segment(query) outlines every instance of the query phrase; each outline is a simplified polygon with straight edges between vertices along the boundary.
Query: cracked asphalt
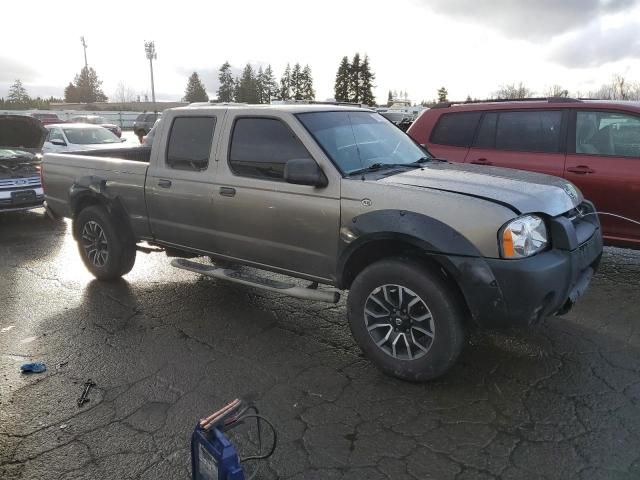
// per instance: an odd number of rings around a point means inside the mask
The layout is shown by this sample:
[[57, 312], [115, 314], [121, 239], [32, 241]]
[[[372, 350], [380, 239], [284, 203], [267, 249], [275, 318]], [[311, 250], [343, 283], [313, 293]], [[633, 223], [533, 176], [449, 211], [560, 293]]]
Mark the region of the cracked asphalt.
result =
[[[38, 211], [0, 215], [0, 479], [190, 479], [189, 435], [198, 419], [237, 396], [252, 399], [278, 427], [280, 443], [274, 456], [262, 468], [259, 478], [314, 479], [640, 479], [640, 252], [606, 248], [601, 268], [586, 296], [568, 316], [551, 318], [531, 331], [473, 332], [456, 367], [441, 380], [428, 384], [409, 384], [385, 376], [363, 359], [346, 326], [344, 302], [336, 306], [306, 302], [207, 279], [172, 268], [164, 254], [139, 255], [135, 268], [123, 281], [106, 285], [92, 279], [82, 265], [66, 222], [52, 223]], [[49, 369], [43, 374], [20, 375], [19, 364], [31, 360], [45, 361]], [[85, 407], [79, 408], [76, 402], [88, 377], [97, 382]]]

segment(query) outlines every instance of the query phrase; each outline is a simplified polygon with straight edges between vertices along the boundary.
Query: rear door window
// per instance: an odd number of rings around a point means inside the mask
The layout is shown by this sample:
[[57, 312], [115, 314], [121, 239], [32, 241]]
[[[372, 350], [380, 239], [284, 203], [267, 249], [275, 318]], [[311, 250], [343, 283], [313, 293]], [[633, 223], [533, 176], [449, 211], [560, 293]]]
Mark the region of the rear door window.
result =
[[[499, 112], [497, 118], [495, 129], [495, 148], [501, 150], [532, 152], [556, 153], [561, 151], [561, 133], [562, 111], [537, 110], [515, 112]], [[490, 123], [486, 127], [490, 131]], [[487, 134], [483, 133], [483, 139]]]
[[483, 112], [460, 112], [458, 113], [450, 113], [442, 115], [438, 121], [431, 135], [430, 142], [435, 144], [462, 147], [467, 147], [471, 146], [479, 120]]
[[167, 165], [171, 168], [183, 170], [193, 170], [198, 171], [207, 169], [216, 121], [216, 117], [202, 117], [181, 117], [175, 118], [171, 127], [167, 150], [166, 161]]

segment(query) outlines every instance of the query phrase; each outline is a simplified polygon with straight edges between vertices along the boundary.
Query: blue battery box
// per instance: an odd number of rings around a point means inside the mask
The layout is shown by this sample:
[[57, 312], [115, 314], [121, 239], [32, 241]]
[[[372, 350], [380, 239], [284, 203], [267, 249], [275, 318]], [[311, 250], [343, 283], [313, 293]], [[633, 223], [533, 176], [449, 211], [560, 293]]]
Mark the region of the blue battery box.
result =
[[191, 444], [192, 480], [246, 480], [242, 467], [240, 466], [238, 454], [235, 448], [230, 442], [223, 432], [216, 428], [205, 430], [198, 423], [192, 435]]

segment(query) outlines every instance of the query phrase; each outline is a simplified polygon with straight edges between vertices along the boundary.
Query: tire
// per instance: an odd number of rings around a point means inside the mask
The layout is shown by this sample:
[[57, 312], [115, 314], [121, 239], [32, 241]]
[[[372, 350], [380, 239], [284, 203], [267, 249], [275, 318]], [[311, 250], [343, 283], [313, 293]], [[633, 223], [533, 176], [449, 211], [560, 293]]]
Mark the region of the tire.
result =
[[86, 267], [97, 279], [106, 281], [118, 279], [130, 271], [134, 266], [136, 255], [135, 242], [129, 232], [121, 227], [118, 222], [102, 206], [89, 206], [81, 211], [74, 223], [75, 234], [80, 255]]
[[[355, 279], [350, 290], [347, 305], [347, 314], [352, 334], [365, 355], [385, 373], [401, 379], [415, 382], [433, 380], [448, 371], [456, 361], [464, 345], [464, 333], [463, 323], [465, 312], [459, 295], [440, 277], [410, 258], [391, 258], [379, 261], [365, 268]], [[399, 302], [401, 292], [403, 301]], [[397, 314], [398, 306], [402, 307]]]

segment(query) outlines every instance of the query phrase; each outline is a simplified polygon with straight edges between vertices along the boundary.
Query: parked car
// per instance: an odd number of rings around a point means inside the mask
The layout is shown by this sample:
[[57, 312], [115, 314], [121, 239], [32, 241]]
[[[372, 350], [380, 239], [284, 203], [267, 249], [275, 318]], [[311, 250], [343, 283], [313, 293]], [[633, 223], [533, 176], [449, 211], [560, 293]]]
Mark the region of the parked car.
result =
[[95, 115], [81, 115], [79, 116], [75, 116], [71, 118], [71, 122], [78, 123], [83, 123], [95, 125], [99, 125], [107, 129], [119, 138], [121, 137], [122, 133], [121, 128], [117, 125], [109, 122], [103, 117]]
[[29, 116], [11, 115], [0, 115], [0, 212], [34, 209], [43, 206], [44, 197], [40, 175], [41, 156], [39, 153], [46, 135], [46, 131], [39, 120]]
[[[542, 174], [437, 161], [384, 118], [371, 110], [326, 105], [206, 106], [178, 108], [166, 111], [150, 149], [138, 146], [115, 158], [66, 154], [45, 154], [44, 163], [46, 205], [56, 214], [72, 218], [74, 235], [84, 264], [97, 279], [114, 280], [129, 272], [134, 266], [138, 242], [146, 241], [177, 257], [172, 264], [181, 269], [308, 300], [338, 302], [340, 290], [348, 290], [347, 315], [354, 338], [369, 358], [387, 373], [409, 380], [428, 380], [443, 374], [452, 366], [462, 349], [467, 320], [483, 327], [531, 325], [551, 315], [566, 313], [587, 287], [602, 255], [602, 238], [593, 207], [569, 181]], [[208, 256], [218, 260], [255, 267], [256, 271], [205, 264], [184, 259], [195, 256]], [[265, 270], [312, 282], [308, 287], [268, 276]], [[146, 163], [139, 155], [146, 151]]]
[[39, 113], [37, 112], [30, 114], [30, 116], [39, 120], [44, 125], [52, 124], [65, 123], [64, 121], [59, 118], [57, 114], [53, 113]]
[[75, 124], [55, 124], [46, 126], [48, 133], [47, 137], [42, 149], [44, 153], [51, 152], [58, 152], [81, 151], [100, 149], [113, 149], [126, 148], [129, 146], [123, 144], [127, 139], [120, 139], [107, 129], [101, 126], [87, 124], [77, 123]]
[[143, 138], [142, 144], [146, 146], [151, 146], [153, 142], [153, 140], [157, 131], [159, 123], [161, 122], [161, 118], [158, 118], [151, 129]]
[[152, 128], [157, 120], [161, 117], [162, 113], [144, 113], [139, 115], [138, 116], [133, 125], [133, 130], [136, 136], [138, 136], [142, 143], [142, 138], [149, 133]]
[[[565, 178], [575, 184], [596, 206], [597, 210], [640, 222], [640, 103], [597, 101], [584, 101], [562, 98], [546, 100], [457, 104], [446, 103], [425, 111], [414, 123], [407, 132], [415, 141], [426, 146], [435, 156], [452, 161], [513, 168], [545, 173]], [[640, 249], [640, 224], [611, 215], [601, 215], [605, 244]]]

